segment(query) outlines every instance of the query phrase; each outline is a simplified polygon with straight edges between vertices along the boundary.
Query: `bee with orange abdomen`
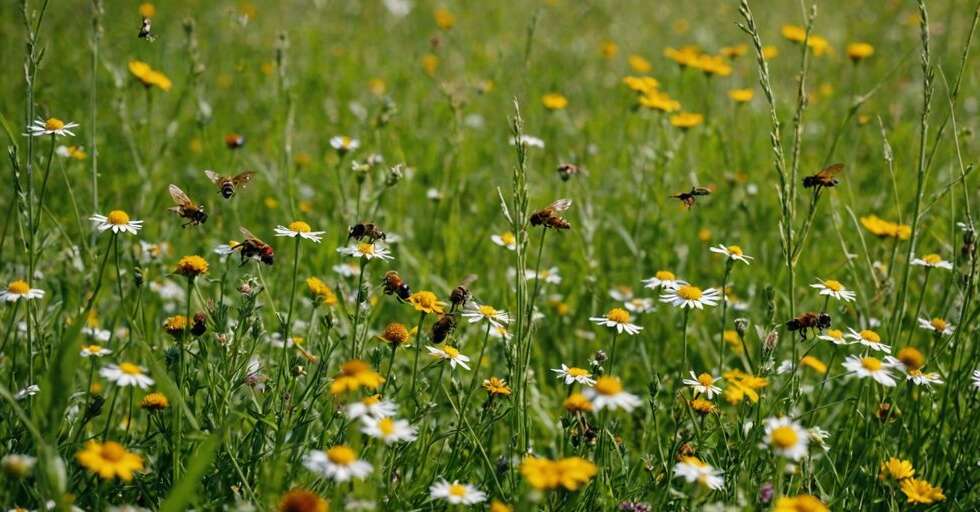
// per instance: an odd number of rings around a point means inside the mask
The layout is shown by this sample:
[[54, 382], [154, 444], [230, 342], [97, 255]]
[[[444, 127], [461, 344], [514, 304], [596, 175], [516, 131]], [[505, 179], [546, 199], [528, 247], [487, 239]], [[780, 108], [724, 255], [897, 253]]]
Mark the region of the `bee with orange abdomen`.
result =
[[668, 197], [679, 199], [685, 207], [689, 209], [694, 206], [697, 197], [710, 195], [711, 191], [710, 189], [703, 187], [693, 187], [690, 191], [671, 195]]
[[407, 300], [411, 294], [410, 286], [406, 283], [396, 271], [389, 271], [384, 274], [382, 283], [384, 287], [384, 292], [389, 295], [395, 294], [400, 300]]
[[348, 235], [348, 243], [352, 238], [358, 241], [367, 238], [370, 244], [378, 240], [386, 240], [386, 234], [382, 231], [374, 223], [358, 223], [357, 225], [350, 227]]
[[812, 330], [823, 330], [831, 327], [831, 318], [829, 314], [825, 313], [806, 312], [787, 322], [786, 326], [789, 331], [799, 331], [802, 339], [806, 339], [807, 333]]
[[568, 229], [571, 227], [568, 221], [558, 213], [568, 210], [572, 203], [571, 199], [559, 199], [548, 206], [531, 214], [529, 221], [532, 226], [542, 226], [546, 228], [559, 229]]
[[441, 344], [451, 335], [455, 328], [456, 324], [455, 315], [451, 313], [447, 314], [441, 315], [431, 328], [432, 339], [435, 344]]
[[267, 265], [272, 265], [274, 262], [274, 251], [272, 247], [259, 239], [246, 228], [241, 227], [240, 231], [245, 238], [243, 242], [237, 244], [230, 249], [240, 251], [242, 265], [244, 265], [248, 259], [256, 259]]
[[833, 187], [840, 182], [836, 177], [844, 171], [844, 164], [838, 163], [826, 167], [814, 175], [804, 177], [803, 182], [803, 188]]
[[197, 204], [188, 197], [180, 188], [171, 183], [168, 188], [169, 193], [176, 205], [168, 209], [182, 218], [187, 219], [188, 222], [184, 223], [182, 227], [190, 225], [198, 225], [203, 223], [207, 220], [208, 216], [205, 212], [203, 206]]
[[215, 185], [219, 190], [220, 194], [226, 199], [231, 198], [238, 189], [243, 189], [251, 181], [255, 174], [254, 172], [248, 171], [232, 176], [226, 176], [220, 175], [210, 170], [204, 170], [206, 175]]
[[233, 150], [243, 147], [245, 143], [245, 139], [243, 135], [235, 133], [230, 133], [224, 136], [225, 143], [228, 148]]

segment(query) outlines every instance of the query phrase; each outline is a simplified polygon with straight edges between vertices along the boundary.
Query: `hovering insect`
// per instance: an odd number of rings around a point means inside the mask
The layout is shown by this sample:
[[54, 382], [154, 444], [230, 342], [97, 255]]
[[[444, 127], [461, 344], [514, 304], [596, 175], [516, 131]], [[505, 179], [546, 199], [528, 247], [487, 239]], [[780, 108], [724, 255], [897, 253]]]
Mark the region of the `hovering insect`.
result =
[[702, 187], [693, 187], [690, 191], [671, 195], [668, 197], [679, 199], [685, 207], [689, 209], [694, 206], [697, 196], [706, 196], [711, 194], [710, 189]]
[[193, 201], [176, 185], [170, 183], [168, 190], [171, 197], [177, 206], [170, 207], [169, 210], [175, 213], [180, 217], [188, 220], [182, 227], [190, 225], [198, 225], [206, 222], [208, 216], [204, 210], [203, 206], [197, 204]]
[[370, 244], [378, 240], [386, 240], [386, 234], [382, 231], [374, 223], [359, 223], [349, 229], [348, 238], [349, 242], [352, 238], [358, 241], [367, 238]]
[[141, 39], [146, 39], [149, 41], [153, 41], [155, 38], [151, 31], [151, 19], [147, 17], [143, 17], [142, 20], [141, 27], [137, 36]]
[[571, 199], [558, 199], [546, 207], [533, 213], [529, 218], [529, 221], [532, 226], [544, 226], [545, 228], [562, 229], [568, 229], [571, 227], [567, 220], [559, 214], [569, 208], [572, 204]]
[[789, 331], [800, 331], [800, 335], [802, 339], [806, 339], [807, 333], [812, 330], [823, 330], [831, 327], [831, 318], [829, 314], [825, 313], [806, 312], [787, 322], [786, 326]]
[[567, 181], [574, 176], [578, 175], [581, 171], [577, 165], [566, 163], [562, 163], [557, 169], [558, 175], [562, 181]]
[[221, 195], [226, 199], [231, 198], [237, 190], [245, 188], [255, 175], [253, 171], [248, 171], [232, 176], [222, 176], [210, 170], [204, 170], [207, 176], [218, 188]]
[[258, 238], [244, 227], [240, 227], [240, 231], [245, 238], [243, 242], [235, 245], [231, 249], [240, 251], [242, 266], [246, 263], [248, 259], [258, 259], [263, 263], [271, 266], [274, 262], [274, 253], [273, 248]]
[[435, 344], [441, 344], [454, 331], [456, 324], [455, 314], [451, 313], [441, 315], [431, 328], [432, 339]]
[[236, 133], [230, 133], [224, 136], [225, 143], [228, 148], [233, 150], [243, 147], [245, 143], [245, 139], [243, 135]]
[[389, 295], [395, 294], [400, 300], [407, 300], [411, 294], [410, 286], [406, 283], [396, 271], [389, 271], [384, 274], [382, 283], [384, 287], [384, 292]]
[[844, 164], [838, 163], [826, 167], [814, 175], [803, 177], [803, 188], [824, 187], [833, 187], [840, 182], [836, 177], [844, 171]]

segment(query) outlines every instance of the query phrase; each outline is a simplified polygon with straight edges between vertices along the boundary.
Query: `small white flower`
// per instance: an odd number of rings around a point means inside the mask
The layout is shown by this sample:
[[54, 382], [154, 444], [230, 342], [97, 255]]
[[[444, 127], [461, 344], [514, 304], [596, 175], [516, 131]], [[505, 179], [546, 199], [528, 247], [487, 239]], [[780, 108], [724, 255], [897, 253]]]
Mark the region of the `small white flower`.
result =
[[331, 147], [339, 153], [346, 153], [358, 149], [360, 145], [360, 141], [358, 139], [347, 136], [333, 136], [329, 142]]
[[99, 214], [95, 214], [88, 219], [94, 223], [96, 229], [101, 232], [111, 230], [115, 235], [124, 232], [135, 236], [142, 227], [143, 220], [131, 220], [128, 214], [121, 210], [113, 210], [106, 216]]
[[471, 302], [463, 312], [462, 317], [467, 319], [471, 323], [475, 323], [485, 321], [495, 326], [499, 326], [503, 324], [507, 324], [511, 321], [508, 313], [496, 309], [491, 306], [485, 304], [481, 305], [475, 302]]
[[385, 247], [379, 244], [373, 243], [357, 243], [350, 246], [337, 248], [337, 252], [344, 255], [355, 258], [363, 258], [369, 261], [373, 259], [390, 260], [394, 259], [389, 250]]
[[525, 134], [510, 139], [510, 144], [513, 145], [520, 143], [527, 147], [545, 148], [545, 144], [543, 140], [537, 137], [530, 135]]
[[315, 243], [321, 242], [322, 238], [326, 231], [312, 231], [310, 226], [306, 222], [300, 221], [294, 221], [287, 226], [277, 225], [274, 231], [276, 237], [300, 237], [311, 241]]
[[620, 380], [616, 377], [607, 376], [603, 376], [598, 378], [594, 387], [587, 388], [583, 393], [585, 397], [591, 401], [594, 407], [597, 412], [607, 408], [611, 410], [617, 410], [621, 409], [628, 412], [642, 404], [642, 400], [637, 396], [623, 390]]
[[753, 258], [753, 257], [744, 254], [740, 246], [735, 245], [727, 246], [720, 244], [717, 246], [710, 247], [710, 251], [716, 253], [725, 255], [727, 259], [734, 261], [740, 261], [748, 265]]
[[565, 385], [570, 385], [574, 383], [578, 383], [587, 386], [593, 386], [597, 382], [592, 378], [592, 374], [586, 369], [574, 367], [568, 367], [563, 363], [560, 368], [550, 370], [556, 373], [558, 378], [564, 380]]
[[448, 360], [452, 368], [456, 368], [457, 365], [469, 371], [470, 367], [466, 364], [470, 359], [469, 357], [462, 354], [454, 347], [447, 345], [443, 345], [441, 348], [432, 346], [427, 347], [431, 355], [444, 360]]
[[629, 312], [621, 308], [613, 308], [604, 317], [590, 317], [589, 320], [599, 325], [616, 329], [617, 333], [621, 333], [625, 332], [630, 335], [636, 335], [644, 328], [630, 322], [631, 318]]
[[40, 388], [37, 384], [32, 384], [20, 390], [14, 395], [14, 399], [18, 401], [34, 396], [40, 392]]
[[344, 411], [346, 416], [351, 419], [356, 419], [366, 417], [370, 417], [377, 418], [393, 416], [397, 411], [396, 404], [388, 400], [383, 400], [377, 395], [372, 395], [347, 405]]
[[972, 371], [972, 375], [971, 378], [973, 387], [978, 391], [980, 391], [980, 369]]
[[39, 136], [53, 135], [56, 136], [74, 136], [75, 134], [71, 130], [79, 126], [76, 122], [65, 122], [57, 118], [52, 117], [46, 120], [38, 118], [32, 124], [27, 127], [28, 132], [23, 135], [36, 137]]
[[710, 288], [703, 290], [689, 284], [684, 284], [675, 289], [666, 288], [659, 301], [670, 304], [675, 307], [686, 308], [693, 308], [702, 309], [706, 306], [716, 306], [721, 297], [720, 291]]
[[849, 332], [846, 336], [850, 339], [873, 350], [890, 354], [891, 352], [891, 347], [881, 342], [880, 336], [874, 331], [866, 329], [859, 332], [854, 330], [853, 328], [848, 328]]
[[911, 382], [916, 385], [925, 385], [930, 386], [934, 384], [943, 384], [944, 382], [941, 377], [941, 375], [935, 372], [926, 372], [916, 369], [912, 369], [907, 372], [906, 377], [907, 381]]
[[843, 332], [839, 330], [835, 329], [828, 329], [822, 334], [818, 336], [818, 339], [829, 341], [837, 345], [848, 345], [852, 343], [847, 340]]
[[84, 327], [81, 331], [84, 335], [98, 342], [102, 342], [103, 343], [109, 341], [111, 337], [111, 332], [107, 330], [94, 327]]
[[626, 302], [633, 299], [634, 295], [633, 291], [630, 287], [620, 286], [609, 290], [609, 294], [612, 299], [619, 302]]
[[842, 285], [839, 281], [833, 280], [823, 280], [822, 282], [812, 284], [809, 286], [820, 290], [819, 294], [829, 296], [835, 299], [850, 303], [856, 299], [856, 294]]
[[372, 417], [362, 417], [362, 432], [370, 437], [383, 440], [386, 444], [390, 444], [398, 442], [410, 442], [416, 440], [416, 430], [411, 426], [407, 420], [397, 420], [388, 416], [378, 418]]
[[41, 289], [31, 288], [27, 282], [22, 280], [15, 280], [9, 283], [6, 290], [0, 292], [0, 301], [5, 302], [15, 302], [22, 299], [26, 301], [40, 299], [45, 295], [45, 291]]
[[133, 386], [137, 386], [144, 390], [154, 384], [154, 380], [145, 374], [146, 369], [130, 362], [123, 362], [118, 365], [110, 364], [100, 369], [100, 376], [121, 387]]
[[719, 490], [723, 488], [724, 484], [723, 471], [712, 466], [702, 461], [696, 457], [687, 456], [682, 458], [674, 467], [675, 477], [684, 478], [687, 483], [697, 483], [713, 490]]
[[542, 270], [536, 273], [533, 269], [527, 269], [525, 272], [525, 276], [526, 280], [530, 280], [539, 279], [544, 282], [550, 284], [561, 284], [562, 278], [557, 267], [550, 267], [552, 268]]
[[889, 387], [894, 387], [896, 382], [889, 371], [889, 366], [876, 358], [868, 356], [862, 357], [855, 355], [849, 355], [842, 364], [849, 372], [849, 374], [860, 378], [870, 377], [881, 385]]
[[792, 372], [794, 368], [792, 361], [788, 360], [783, 360], [777, 368], [776, 373], [780, 375]]
[[512, 337], [512, 335], [505, 326], [501, 325], [492, 326], [489, 333], [491, 337], [504, 339], [504, 341], [509, 341]]
[[347, 263], [342, 263], [332, 266], [332, 270], [337, 273], [344, 277], [352, 277], [358, 275], [360, 269], [360, 265], [356, 262], [345, 262]]
[[818, 426], [817, 427], [813, 427], [808, 430], [809, 437], [811, 441], [819, 445], [821, 449], [827, 452], [830, 448], [827, 441], [831, 436], [830, 432], [827, 431]]
[[687, 282], [679, 279], [672, 272], [664, 270], [656, 272], [655, 276], [644, 280], [642, 282], [646, 288], [653, 289], [663, 288], [661, 289], [675, 290], [680, 287], [687, 284]]
[[692, 370], [690, 373], [691, 378], [682, 380], [683, 384], [691, 387], [695, 394], [705, 394], [708, 400], [721, 393], [721, 389], [714, 385], [722, 377], [714, 377], [707, 373], [702, 373], [698, 375]]
[[486, 494], [471, 484], [460, 484], [457, 479], [450, 483], [444, 479], [430, 486], [430, 495], [432, 499], [442, 499], [453, 505], [472, 505], [480, 503], [486, 500]]
[[96, 344], [92, 344], [90, 345], [84, 345], [81, 350], [80, 355], [85, 358], [94, 357], [98, 358], [103, 357], [112, 353], [111, 350]]
[[920, 258], [912, 258], [911, 265], [922, 266], [929, 268], [939, 268], [947, 270], [953, 270], [953, 265], [951, 262], [943, 260], [941, 256], [937, 254], [928, 254]]
[[628, 311], [639, 314], [646, 313], [654, 309], [654, 303], [653, 299], [644, 297], [642, 298], [637, 297], [625, 302], [624, 306]]
[[214, 248], [213, 252], [223, 258], [229, 256], [235, 252], [234, 246], [230, 241], [229, 243], [219, 244]]
[[337, 482], [345, 482], [354, 478], [363, 479], [370, 474], [373, 468], [369, 463], [358, 459], [356, 453], [348, 447], [343, 445], [336, 445], [325, 451], [321, 450], [316, 450], [309, 452], [304, 456], [303, 464], [306, 468], [322, 477], [331, 479]]
[[507, 231], [500, 234], [495, 234], [491, 236], [491, 239], [494, 244], [507, 248], [508, 250], [515, 251], [516, 249], [516, 238], [512, 232]]
[[928, 319], [924, 318], [919, 318], [918, 321], [919, 326], [924, 329], [929, 330], [937, 334], [950, 336], [954, 330], [954, 326], [941, 318]]
[[787, 417], [770, 417], [765, 420], [764, 444], [772, 449], [777, 455], [797, 461], [804, 457], [807, 453], [810, 435], [799, 423]]

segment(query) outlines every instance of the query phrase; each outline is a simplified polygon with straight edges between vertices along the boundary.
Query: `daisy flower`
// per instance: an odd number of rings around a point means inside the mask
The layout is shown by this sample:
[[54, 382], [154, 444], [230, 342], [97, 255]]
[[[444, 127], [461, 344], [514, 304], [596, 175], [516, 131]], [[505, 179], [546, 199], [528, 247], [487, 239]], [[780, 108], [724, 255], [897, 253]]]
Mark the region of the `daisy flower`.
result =
[[81, 356], [86, 358], [91, 357], [103, 357], [112, 353], [112, 351], [99, 345], [94, 344], [83, 346], [80, 353]]
[[144, 466], [142, 457], [125, 449], [123, 445], [113, 441], [107, 441], [103, 443], [93, 440], [89, 440], [81, 451], [76, 454], [76, 459], [78, 463], [90, 472], [98, 475], [105, 480], [111, 480], [117, 477], [125, 481], [131, 481], [134, 473], [142, 471]]
[[575, 367], [568, 367], [563, 363], [560, 368], [550, 370], [556, 373], [558, 378], [563, 379], [566, 385], [570, 385], [574, 383], [578, 383], [587, 386], [592, 386], [596, 384], [596, 380], [592, 379], [592, 374], [586, 369]]
[[380, 395], [372, 395], [355, 402], [351, 403], [346, 406], [344, 411], [347, 417], [351, 419], [356, 419], [366, 417], [372, 417], [377, 418], [393, 416], [397, 412], [397, 408], [396, 404], [388, 400], [381, 399]]
[[847, 302], [851, 302], [855, 300], [856, 296], [855, 292], [849, 290], [842, 284], [838, 281], [834, 280], [824, 280], [819, 283], [815, 283], [810, 285], [812, 287], [820, 290], [819, 294], [829, 296], [835, 299]]
[[630, 335], [637, 335], [643, 327], [630, 323], [630, 313], [624, 309], [620, 308], [613, 308], [603, 317], [590, 317], [589, 320], [597, 324], [616, 329], [617, 333], [621, 333], [625, 332]]
[[440, 359], [448, 360], [452, 368], [454, 368], [458, 365], [467, 370], [471, 368], [466, 364], [470, 359], [469, 357], [462, 354], [454, 347], [447, 345], [443, 345], [441, 348], [432, 346], [428, 346], [427, 349], [429, 350], [430, 354]]
[[695, 457], [691, 456], [681, 457], [681, 461], [674, 466], [675, 477], [680, 477], [685, 479], [689, 483], [697, 483], [713, 490], [719, 490], [724, 486], [723, 471], [715, 468]]
[[109, 230], [116, 234], [123, 232], [136, 235], [142, 227], [143, 220], [131, 220], [129, 216], [125, 211], [119, 210], [113, 210], [106, 216], [99, 214], [95, 214], [88, 219], [93, 222], [98, 231], [102, 232]]
[[0, 301], [11, 302], [15, 302], [21, 299], [28, 300], [33, 300], [43, 298], [45, 291], [40, 289], [31, 288], [27, 282], [22, 280], [14, 280], [8, 284], [8, 288], [0, 293]]
[[653, 289], [662, 288], [668, 290], [675, 290], [680, 287], [687, 284], [686, 281], [678, 279], [672, 272], [665, 270], [659, 270], [653, 277], [643, 280], [642, 282], [646, 288]]
[[442, 499], [453, 505], [472, 505], [480, 503], [486, 500], [486, 494], [471, 484], [460, 484], [457, 479], [450, 483], [443, 479], [429, 487], [430, 495], [432, 499]]
[[912, 370], [919, 370], [925, 365], [925, 356], [916, 347], [906, 346], [898, 351], [897, 357], [887, 356], [885, 358], [886, 366], [897, 369], [903, 373]]
[[235, 252], [235, 247], [239, 245], [237, 241], [229, 241], [226, 243], [217, 245], [214, 249], [213, 252], [223, 258], [229, 256]]
[[320, 243], [326, 231], [312, 231], [310, 225], [302, 221], [294, 221], [287, 226], [277, 225], [274, 231], [276, 236], [281, 237], [301, 237], [316, 243]]
[[972, 376], [971, 378], [973, 387], [977, 389], [976, 390], [980, 391], [980, 369], [972, 371]]
[[920, 258], [914, 258], [911, 262], [912, 265], [923, 266], [929, 268], [939, 268], [947, 270], [952, 270], [953, 266], [951, 262], [943, 260], [941, 256], [933, 253], [934, 254], [928, 254]]
[[703, 373], [696, 375], [692, 370], [690, 373], [691, 378], [681, 380], [684, 384], [692, 388], [695, 394], [704, 394], [710, 400], [716, 395], [721, 394], [721, 389], [713, 385], [721, 379], [721, 377], [716, 378], [708, 373]]
[[932, 331], [939, 335], [951, 335], [954, 330], [954, 326], [941, 318], [925, 319], [927, 318], [919, 318], [918, 323], [921, 328]]
[[889, 367], [880, 360], [876, 358], [867, 356], [863, 357], [855, 355], [849, 355], [846, 360], [842, 364], [851, 374], [860, 378], [870, 377], [880, 384], [889, 387], [894, 387], [896, 382], [889, 371]]
[[471, 302], [461, 315], [471, 323], [476, 323], [484, 320], [494, 326], [499, 326], [510, 322], [509, 314], [503, 311], [499, 311], [491, 306], [485, 304], [481, 305], [475, 302]]
[[829, 341], [837, 345], [846, 345], [851, 344], [845, 337], [844, 333], [840, 330], [836, 329], [827, 329], [824, 333], [818, 336], [818, 339]]
[[654, 304], [653, 299], [647, 298], [634, 298], [625, 302], [624, 306], [628, 311], [639, 314], [646, 313], [654, 309]]
[[18, 391], [14, 395], [14, 399], [18, 401], [35, 396], [40, 392], [40, 387], [36, 384], [32, 384]]
[[386, 247], [373, 243], [358, 243], [350, 246], [337, 248], [337, 252], [341, 254], [355, 258], [363, 258], [369, 261], [373, 259], [390, 260], [394, 259], [390, 251]]
[[787, 417], [770, 417], [765, 420], [765, 428], [764, 441], [765, 445], [771, 447], [775, 454], [794, 460], [799, 460], [806, 455], [810, 438], [808, 432], [797, 422]]
[[85, 327], [81, 329], [81, 333], [90, 338], [96, 341], [101, 342], [107, 342], [111, 337], [111, 333], [109, 330], [101, 329], [94, 327]]
[[916, 385], [922, 385], [943, 384], [944, 382], [941, 377], [941, 375], [935, 372], [924, 372], [921, 370], [915, 369], [913, 370], [909, 370], [906, 375], [906, 380]]
[[346, 482], [353, 478], [364, 479], [373, 469], [370, 463], [358, 459], [356, 453], [350, 448], [344, 445], [337, 445], [325, 450], [315, 450], [306, 454], [303, 459], [303, 465], [309, 470], [323, 477], [339, 482]]
[[356, 262], [345, 262], [347, 263], [342, 263], [332, 266], [332, 270], [342, 276], [347, 278], [352, 277], [358, 275], [360, 269], [360, 265]]
[[634, 298], [634, 294], [632, 289], [626, 286], [619, 286], [609, 290], [609, 295], [613, 300], [621, 302], [626, 302]]
[[100, 369], [100, 375], [104, 378], [112, 382], [121, 387], [133, 386], [137, 386], [142, 389], [146, 389], [154, 384], [154, 380], [145, 374], [146, 369], [130, 362], [123, 362], [118, 365], [110, 364]]
[[544, 148], [545, 144], [543, 140], [537, 137], [530, 135], [523, 134], [521, 135], [510, 139], [510, 144], [515, 145], [519, 143], [525, 146], [529, 147]]
[[675, 289], [669, 289], [668, 287], [660, 297], [661, 302], [670, 304], [675, 307], [703, 309], [706, 306], [716, 306], [721, 297], [721, 293], [717, 289], [710, 288], [703, 290], [695, 286], [688, 284], [684, 284]]
[[360, 141], [358, 139], [347, 136], [339, 136], [339, 135], [331, 138], [329, 142], [332, 148], [339, 153], [343, 154], [358, 149], [360, 145]]
[[716, 253], [725, 255], [728, 260], [735, 261], [740, 261], [748, 265], [753, 258], [753, 257], [744, 254], [740, 246], [737, 245], [727, 246], [720, 244], [717, 246], [711, 247], [709, 251]]
[[561, 284], [562, 278], [557, 267], [551, 267], [548, 269], [544, 269], [536, 272], [532, 269], [527, 269], [525, 272], [525, 279], [530, 280], [539, 279], [544, 282], [550, 284]]
[[491, 238], [492, 242], [499, 246], [504, 247], [509, 250], [514, 251], [516, 250], [516, 238], [514, 234], [509, 231], [501, 233], [492, 235]]
[[25, 135], [34, 137], [52, 135], [57, 136], [72, 136], [76, 135], [71, 130], [79, 126], [76, 122], [65, 122], [60, 119], [52, 117], [47, 119], [36, 119], [32, 124], [27, 127], [28, 132]]
[[491, 337], [504, 339], [504, 341], [509, 341], [512, 337], [512, 335], [505, 326], [501, 325], [495, 325], [497, 326], [492, 326], [489, 333]]
[[416, 430], [411, 426], [407, 420], [396, 420], [389, 416], [383, 417], [361, 417], [362, 425], [361, 432], [373, 438], [380, 439], [386, 444], [390, 444], [398, 442], [410, 442], [416, 440]]
[[847, 337], [862, 345], [869, 347], [873, 350], [890, 354], [892, 349], [887, 345], [882, 343], [879, 335], [874, 331], [866, 329], [859, 332], [849, 327]]
[[623, 388], [619, 378], [610, 376], [602, 376], [597, 379], [595, 386], [584, 391], [584, 395], [592, 404], [596, 411], [604, 409], [616, 410], [622, 409], [628, 412], [641, 405], [642, 401], [639, 397], [623, 390]]

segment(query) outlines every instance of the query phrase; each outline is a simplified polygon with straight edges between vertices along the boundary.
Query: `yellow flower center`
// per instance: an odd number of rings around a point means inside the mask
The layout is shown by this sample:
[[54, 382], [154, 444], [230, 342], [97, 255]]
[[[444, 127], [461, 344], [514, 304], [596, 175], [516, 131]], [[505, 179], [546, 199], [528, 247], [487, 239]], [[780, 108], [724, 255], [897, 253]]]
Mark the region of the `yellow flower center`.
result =
[[462, 484], [454, 483], [450, 485], [448, 492], [451, 496], [462, 497], [466, 495], [466, 489]]
[[377, 425], [381, 433], [385, 436], [389, 436], [393, 434], [395, 429], [395, 424], [393, 419], [385, 417], [379, 420]]
[[944, 331], [947, 326], [947, 322], [943, 319], [939, 318], [935, 318], [930, 321], [930, 324], [934, 330], [939, 331]]
[[497, 310], [491, 306], [487, 305], [481, 305], [479, 308], [479, 313], [485, 317], [495, 317], [497, 314]]
[[677, 278], [672, 272], [664, 270], [659, 270], [655, 275], [656, 279], [663, 281], [673, 281]]
[[453, 347], [447, 346], [443, 347], [443, 351], [447, 356], [449, 359], [453, 359], [457, 358], [460, 354], [459, 350]]
[[697, 381], [703, 386], [712, 386], [714, 383], [714, 379], [710, 374], [706, 373], [702, 373], [697, 377]]
[[140, 375], [142, 372], [139, 366], [135, 364], [128, 362], [124, 362], [119, 365], [119, 370], [128, 375]]
[[326, 454], [328, 459], [335, 464], [347, 466], [356, 460], [356, 453], [350, 448], [343, 445], [338, 445], [327, 450]]
[[108, 223], [114, 225], [124, 225], [130, 223], [130, 218], [127, 213], [121, 210], [113, 210], [108, 214], [107, 219]]
[[678, 296], [679, 296], [685, 300], [700, 300], [703, 294], [701, 289], [694, 286], [689, 285], [685, 285], [680, 287], [677, 291]]
[[630, 322], [630, 316], [629, 312], [621, 308], [612, 308], [607, 314], [607, 319], [613, 322], [622, 324]]
[[882, 367], [882, 363], [879, 359], [872, 357], [864, 357], [861, 361], [863, 368], [871, 372], [879, 371]]
[[869, 342], [876, 343], [880, 343], [880, 336], [876, 332], [869, 330], [862, 330], [859, 334], [862, 339]]
[[787, 449], [795, 445], [799, 439], [795, 430], [788, 426], [780, 426], [772, 431], [771, 439], [773, 444], [779, 448], [783, 449]]
[[364, 255], [373, 255], [375, 252], [375, 247], [373, 244], [365, 243], [359, 243], [357, 248], [360, 253]]
[[7, 292], [18, 295], [25, 295], [30, 291], [30, 287], [26, 281], [20, 280], [15, 280], [8, 285]]
[[101, 345], [93, 344], [84, 347], [85, 351], [92, 354], [100, 352], [102, 349]]
[[580, 368], [572, 367], [567, 370], [567, 374], [573, 377], [587, 377], [591, 375], [587, 370]]
[[730, 254], [734, 256], [742, 256], [743, 252], [740, 246], [734, 245], [727, 248]]
[[299, 233], [307, 233], [311, 232], [311, 227], [306, 222], [300, 221], [295, 221], [290, 223], [288, 227], [290, 230]]
[[839, 330], [835, 329], [830, 329], [826, 331], [826, 335], [835, 339], [839, 340], [843, 338], [843, 332]]
[[431, 292], [425, 291], [420, 291], [413, 295], [414, 302], [419, 306], [423, 308], [432, 308], [437, 304], [438, 300], [435, 294]]
[[839, 292], [845, 288], [839, 281], [833, 280], [827, 280], [823, 283], [826, 288], [831, 290], [835, 292]]
[[935, 265], [942, 261], [941, 256], [935, 253], [926, 255], [922, 258], [925, 262], [931, 265]]
[[595, 388], [598, 393], [609, 396], [619, 394], [623, 388], [621, 383], [618, 378], [605, 376], [598, 379]]
[[500, 235], [501, 241], [506, 245], [512, 245], [516, 243], [516, 239], [514, 234], [510, 232], [505, 232]]
[[105, 443], [101, 446], [100, 455], [102, 459], [111, 462], [120, 462], [126, 454], [124, 447], [120, 444], [115, 442], [110, 441]]
[[361, 400], [362, 404], [369, 406], [378, 404], [381, 400], [379, 395], [371, 395]]
[[45, 123], [45, 128], [48, 130], [59, 130], [65, 127], [65, 122], [57, 118], [48, 118]]
[[189, 255], [181, 258], [178, 262], [176, 268], [178, 273], [189, 276], [195, 276], [207, 272], [208, 268], [208, 262], [203, 258], [196, 255]]
[[348, 136], [342, 136], [341, 139], [341, 146], [345, 148], [349, 147], [352, 141], [352, 139]]

